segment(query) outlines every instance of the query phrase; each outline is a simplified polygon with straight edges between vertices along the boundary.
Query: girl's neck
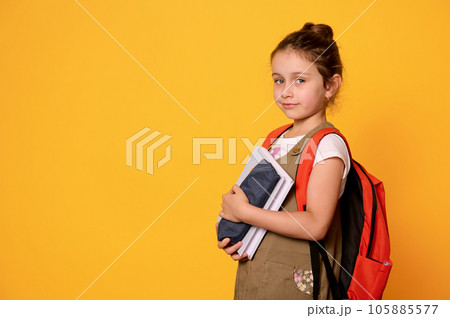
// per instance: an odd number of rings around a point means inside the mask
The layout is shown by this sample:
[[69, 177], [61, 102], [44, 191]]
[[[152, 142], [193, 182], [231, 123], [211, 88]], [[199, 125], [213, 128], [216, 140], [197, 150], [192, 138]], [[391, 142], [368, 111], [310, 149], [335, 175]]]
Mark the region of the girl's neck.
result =
[[310, 131], [322, 123], [327, 121], [325, 113], [323, 116], [320, 116], [316, 118], [311, 117], [309, 118], [298, 120], [294, 120], [294, 125], [285, 133], [284, 137], [288, 138], [300, 136], [305, 135]]

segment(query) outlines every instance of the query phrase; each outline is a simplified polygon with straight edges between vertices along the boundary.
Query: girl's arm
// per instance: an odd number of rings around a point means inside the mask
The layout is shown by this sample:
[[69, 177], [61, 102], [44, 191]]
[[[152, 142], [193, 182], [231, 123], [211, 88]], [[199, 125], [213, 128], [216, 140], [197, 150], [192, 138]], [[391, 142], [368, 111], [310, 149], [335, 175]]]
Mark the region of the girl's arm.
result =
[[[231, 191], [224, 195], [223, 210], [218, 214], [231, 221], [248, 223], [288, 237], [310, 240], [321, 240], [326, 236], [335, 212], [339, 196], [340, 186], [344, 169], [344, 161], [338, 157], [332, 157], [322, 161], [314, 166], [309, 179], [307, 191], [307, 207], [306, 211], [278, 211], [272, 211], [259, 208], [251, 205], [247, 202], [243, 201], [241, 196], [246, 194], [237, 185], [233, 185], [236, 193], [230, 193]], [[241, 198], [236, 198], [238, 194]]]

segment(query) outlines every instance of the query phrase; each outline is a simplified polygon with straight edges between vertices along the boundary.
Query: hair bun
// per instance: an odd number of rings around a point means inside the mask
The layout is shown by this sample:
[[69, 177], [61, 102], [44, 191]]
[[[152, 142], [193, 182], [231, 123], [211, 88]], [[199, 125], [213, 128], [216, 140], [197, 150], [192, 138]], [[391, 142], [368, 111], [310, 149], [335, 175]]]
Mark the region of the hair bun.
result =
[[317, 35], [329, 41], [333, 41], [333, 31], [331, 27], [325, 24], [315, 24], [311, 22], [306, 22], [301, 30], [302, 31], [311, 31], [313, 32]]

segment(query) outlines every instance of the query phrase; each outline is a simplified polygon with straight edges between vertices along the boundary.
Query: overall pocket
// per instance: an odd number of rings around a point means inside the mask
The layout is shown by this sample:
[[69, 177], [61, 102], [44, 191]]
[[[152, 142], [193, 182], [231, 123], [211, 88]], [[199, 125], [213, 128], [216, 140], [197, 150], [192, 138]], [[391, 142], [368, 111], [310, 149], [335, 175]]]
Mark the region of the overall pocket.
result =
[[[261, 278], [257, 298], [258, 299], [286, 300], [301, 299], [312, 300], [312, 295], [300, 290], [296, 283], [295, 277], [295, 273], [299, 274], [294, 265], [275, 261], [266, 261], [263, 266]], [[299, 280], [297, 277], [297, 283]]]

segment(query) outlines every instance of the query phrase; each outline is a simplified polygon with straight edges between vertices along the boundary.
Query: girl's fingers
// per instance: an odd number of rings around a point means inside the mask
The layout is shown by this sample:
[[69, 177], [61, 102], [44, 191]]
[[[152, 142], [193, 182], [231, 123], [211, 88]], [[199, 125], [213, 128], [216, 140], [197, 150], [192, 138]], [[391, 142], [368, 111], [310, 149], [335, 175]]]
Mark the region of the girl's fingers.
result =
[[241, 256], [237, 253], [231, 255], [232, 259], [236, 261], [241, 260], [239, 261], [244, 261], [248, 260], [248, 255], [245, 253]]
[[236, 261], [240, 259], [242, 257], [237, 253], [233, 254], [231, 256], [234, 261]]
[[242, 245], [243, 244], [240, 240], [239, 242], [227, 248], [224, 248], [225, 252], [230, 255], [234, 254]]
[[230, 238], [227, 238], [223, 239], [224, 240], [218, 242], [218, 248], [223, 249], [227, 246], [230, 241]]
[[248, 260], [248, 254], [244, 252], [240, 259], [241, 261], [245, 261]]
[[241, 240], [237, 243], [227, 248], [226, 247], [230, 241], [230, 238], [226, 238], [221, 241], [218, 242], [218, 247], [222, 249], [228, 254], [230, 255], [232, 259], [236, 261], [240, 260], [243, 261], [247, 261], [248, 259], [248, 254], [244, 252], [242, 256], [237, 253], [237, 251], [243, 244]]
[[236, 260], [247, 261], [248, 259], [248, 254], [244, 252], [242, 256], [237, 253], [237, 251], [243, 244], [241, 240], [237, 243], [227, 248], [226, 247], [229, 243], [230, 242], [230, 238], [226, 238], [221, 241], [218, 242], [218, 247], [223, 250], [232, 257], [233, 260], [238, 261]]

